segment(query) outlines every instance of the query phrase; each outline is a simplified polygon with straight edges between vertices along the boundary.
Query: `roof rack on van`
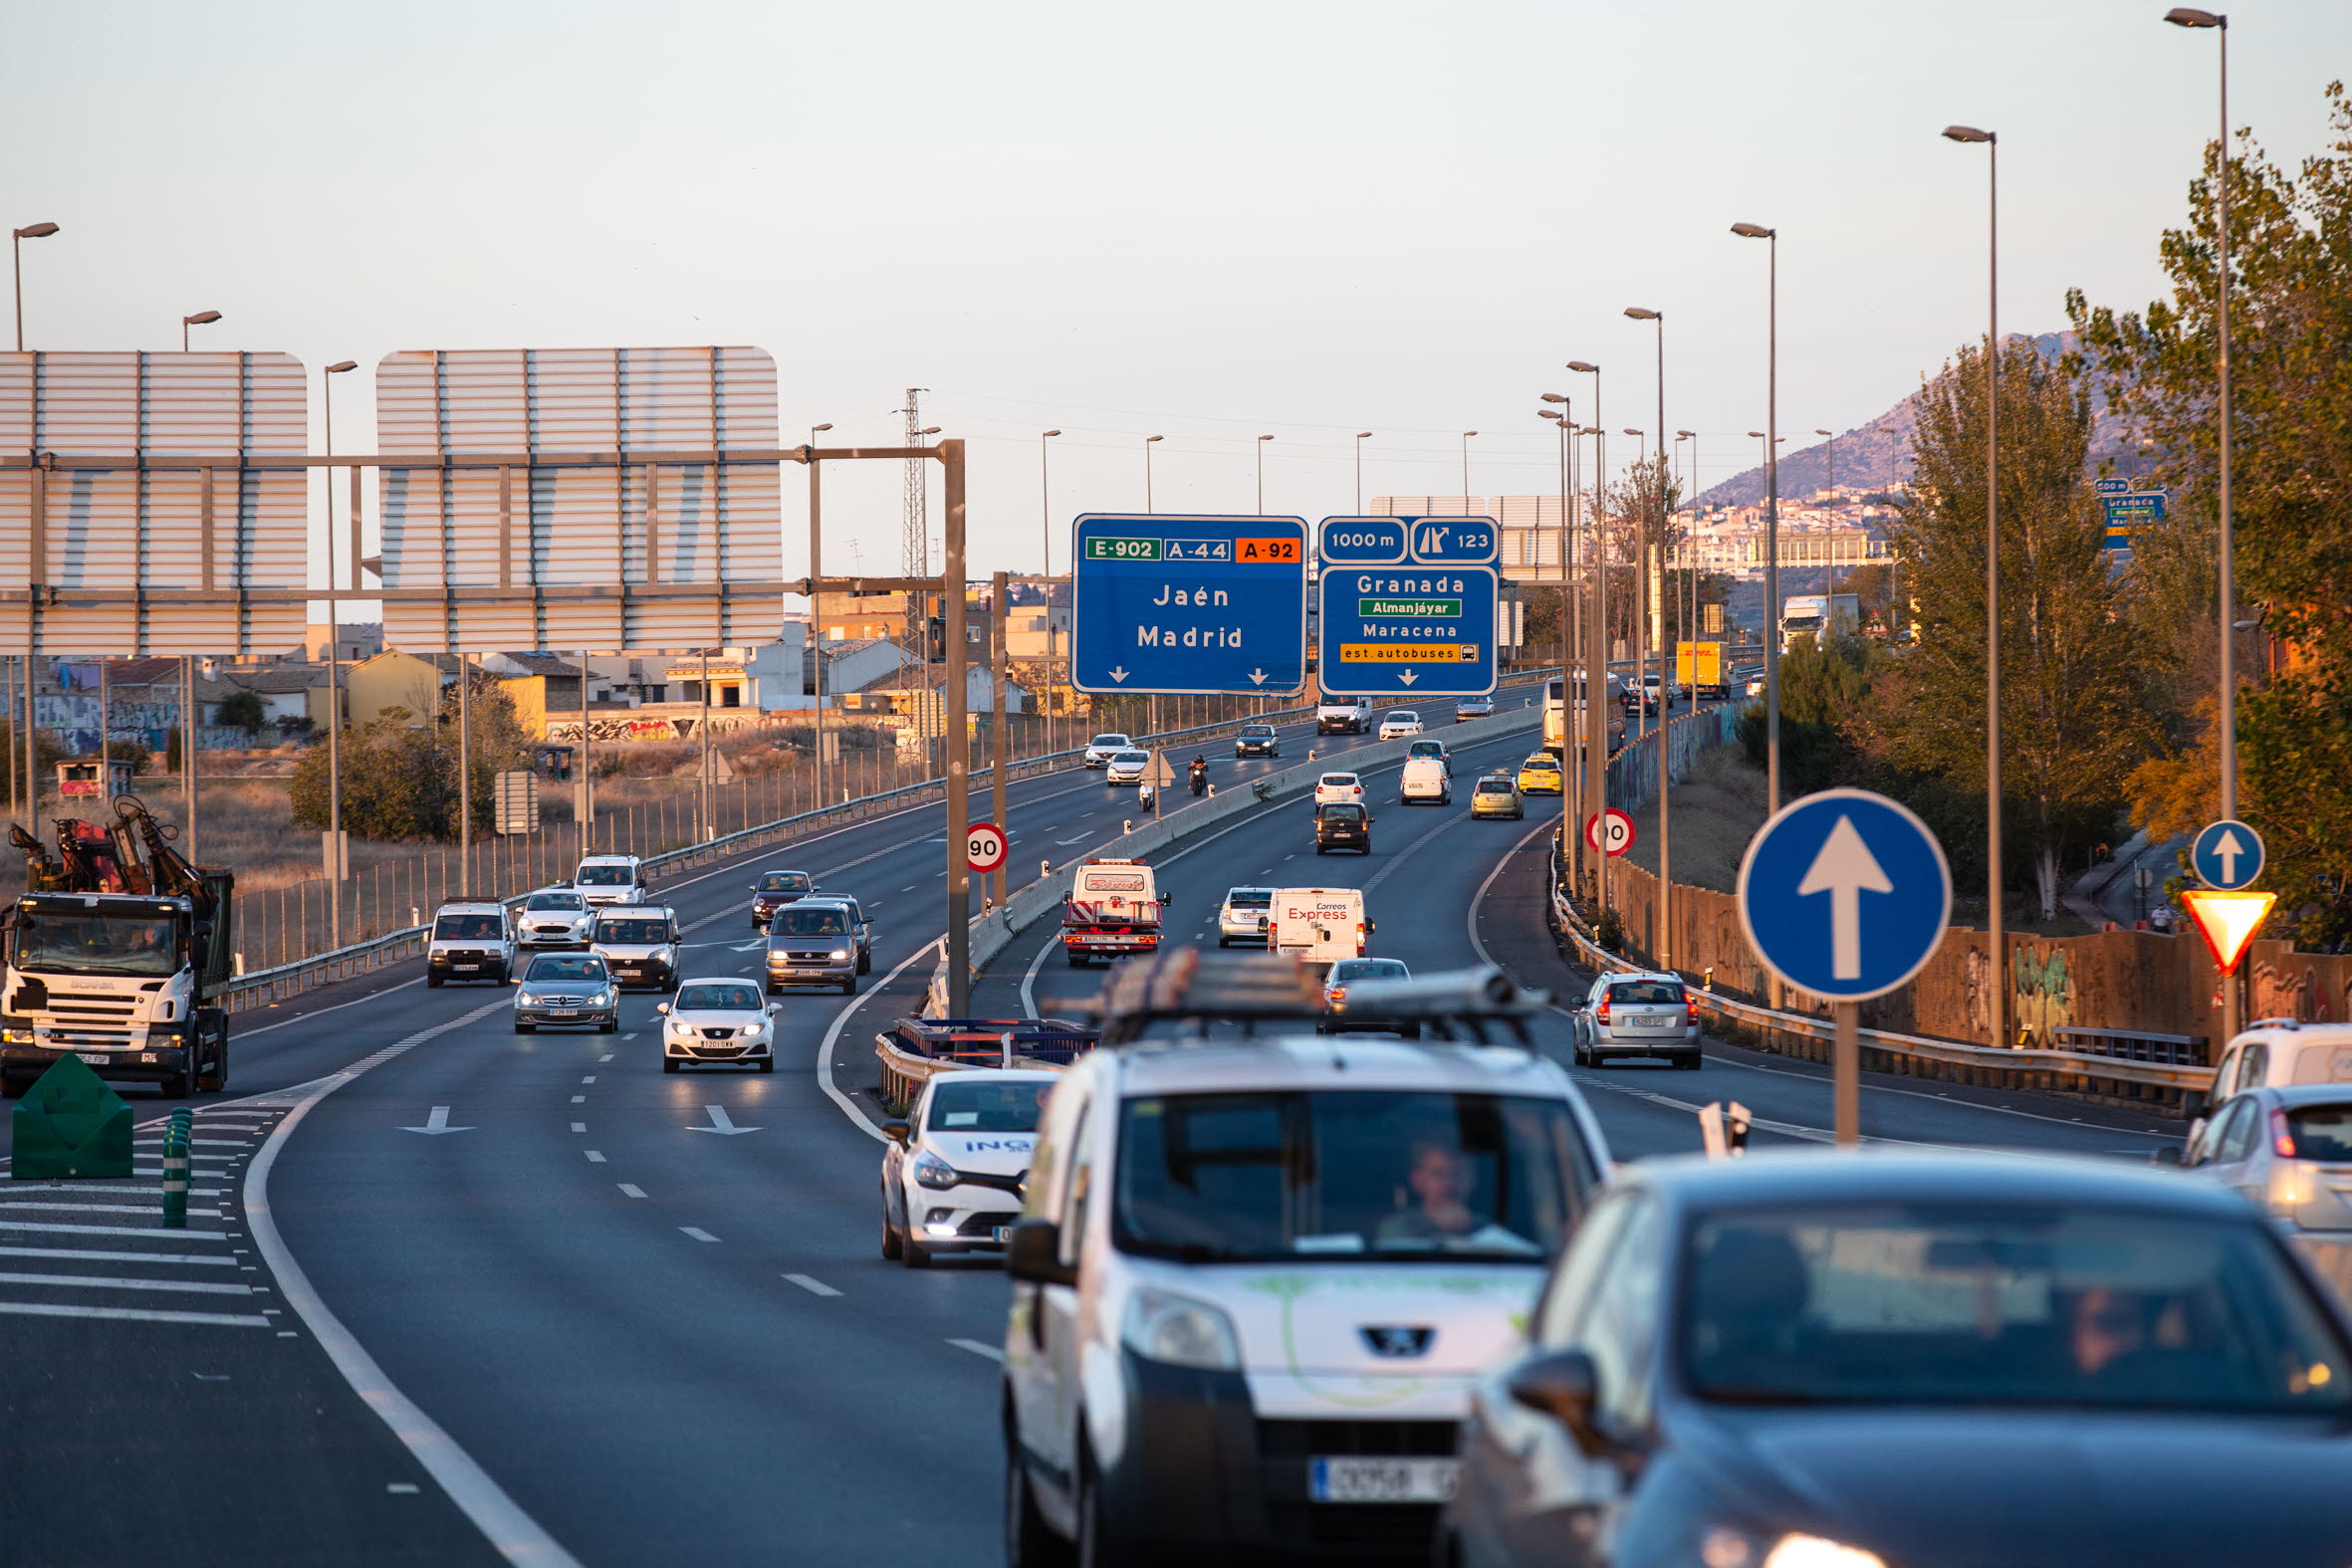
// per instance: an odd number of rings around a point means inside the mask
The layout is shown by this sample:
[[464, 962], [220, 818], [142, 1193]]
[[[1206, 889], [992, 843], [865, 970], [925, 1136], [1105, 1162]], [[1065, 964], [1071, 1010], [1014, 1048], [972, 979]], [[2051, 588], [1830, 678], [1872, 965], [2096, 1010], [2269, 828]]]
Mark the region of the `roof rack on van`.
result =
[[[1184, 946], [1124, 961], [1111, 971], [1093, 1005], [1103, 1047], [1135, 1043], [1160, 1023], [1230, 1021], [1250, 1027], [1260, 1022], [1293, 1023], [1317, 1018], [1325, 1011], [1321, 989], [1298, 960], [1271, 955], [1227, 955]], [[1364, 980], [1349, 985], [1350, 1011], [1364, 1016], [1420, 1023], [1426, 1036], [1457, 1043], [1510, 1043], [1534, 1048], [1529, 1024], [1548, 1000], [1545, 994], [1522, 990], [1492, 965], [1401, 981]]]

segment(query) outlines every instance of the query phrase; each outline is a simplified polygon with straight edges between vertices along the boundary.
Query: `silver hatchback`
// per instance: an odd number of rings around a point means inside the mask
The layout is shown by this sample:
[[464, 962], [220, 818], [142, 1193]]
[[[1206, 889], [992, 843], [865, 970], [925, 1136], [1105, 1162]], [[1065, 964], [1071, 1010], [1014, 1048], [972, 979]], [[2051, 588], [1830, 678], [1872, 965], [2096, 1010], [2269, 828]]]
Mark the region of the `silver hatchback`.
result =
[[1697, 1005], [1679, 976], [1653, 973], [1621, 973], [1601, 976], [1575, 1008], [1573, 1056], [1577, 1065], [1599, 1067], [1610, 1057], [1665, 1057], [1679, 1068], [1698, 1069], [1702, 1062]]

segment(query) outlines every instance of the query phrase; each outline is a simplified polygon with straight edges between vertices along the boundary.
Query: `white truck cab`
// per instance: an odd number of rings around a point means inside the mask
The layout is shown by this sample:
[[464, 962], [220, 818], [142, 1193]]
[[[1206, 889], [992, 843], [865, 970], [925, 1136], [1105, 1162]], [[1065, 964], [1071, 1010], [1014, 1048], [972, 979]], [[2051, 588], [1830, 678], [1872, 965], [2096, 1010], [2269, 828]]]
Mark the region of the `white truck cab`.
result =
[[1364, 893], [1354, 888], [1276, 888], [1268, 920], [1267, 945], [1270, 950], [1300, 961], [1312, 967], [1325, 968], [1343, 958], [1365, 957], [1368, 939], [1376, 927], [1365, 919]]
[[1316, 710], [1316, 732], [1318, 736], [1338, 733], [1363, 734], [1370, 728], [1372, 721], [1372, 708], [1368, 698], [1361, 696], [1326, 695]]
[[639, 858], [631, 855], [595, 855], [584, 858], [578, 866], [572, 883], [591, 907], [620, 903], [636, 903], [649, 901], [652, 878]]
[[455, 902], [437, 908], [428, 941], [426, 982], [429, 989], [453, 982], [479, 982], [508, 983], [514, 973], [517, 949], [515, 920], [507, 905], [495, 902]]
[[[1014, 1287], [1004, 1340], [1008, 1562], [1026, 1566], [1066, 1558], [1073, 1539], [1081, 1561], [1217, 1561], [1266, 1552], [1337, 1551], [1367, 1543], [1424, 1552], [1455, 1476], [1455, 1429], [1477, 1379], [1518, 1345], [1543, 1279], [1611, 1168], [1601, 1130], [1562, 1068], [1529, 1048], [1315, 1036], [1311, 985], [1294, 1032], [1276, 1016], [1251, 1033], [1106, 1041], [1070, 1067], [1048, 1102], [1007, 1263]], [[1229, 965], [1292, 966], [1203, 954], [1191, 984]], [[1263, 967], [1250, 972], [1260, 993], [1282, 989]]]

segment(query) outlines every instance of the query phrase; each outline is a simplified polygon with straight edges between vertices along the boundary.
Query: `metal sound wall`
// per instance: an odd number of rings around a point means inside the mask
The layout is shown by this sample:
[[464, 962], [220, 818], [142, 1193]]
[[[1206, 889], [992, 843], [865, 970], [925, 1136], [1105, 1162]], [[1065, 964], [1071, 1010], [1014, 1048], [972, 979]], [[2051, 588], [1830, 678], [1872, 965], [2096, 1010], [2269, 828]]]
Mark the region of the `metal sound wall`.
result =
[[[781, 478], [776, 462], [721, 464], [719, 451], [774, 449], [778, 441], [775, 362], [763, 349], [742, 346], [410, 351], [387, 355], [377, 369], [382, 579], [386, 588], [441, 590], [438, 597], [386, 600], [386, 641], [406, 648], [455, 650], [645, 649], [764, 643], [779, 635], [783, 610], [776, 592], [733, 594], [727, 586], [781, 578]], [[704, 461], [630, 462], [629, 453], [710, 454]], [[402, 466], [401, 457], [430, 459], [435, 466]]]
[[[306, 610], [301, 600], [255, 601], [236, 596], [243, 589], [299, 589], [309, 584], [307, 472], [242, 468], [243, 458], [303, 456], [307, 440], [306, 376], [300, 361], [278, 352], [0, 352], [0, 450], [13, 459], [0, 478], [0, 654], [141, 655], [276, 653], [301, 647]], [[213, 468], [155, 467], [160, 459], [212, 458]], [[166, 595], [198, 589], [225, 595], [212, 603], [175, 600]]]

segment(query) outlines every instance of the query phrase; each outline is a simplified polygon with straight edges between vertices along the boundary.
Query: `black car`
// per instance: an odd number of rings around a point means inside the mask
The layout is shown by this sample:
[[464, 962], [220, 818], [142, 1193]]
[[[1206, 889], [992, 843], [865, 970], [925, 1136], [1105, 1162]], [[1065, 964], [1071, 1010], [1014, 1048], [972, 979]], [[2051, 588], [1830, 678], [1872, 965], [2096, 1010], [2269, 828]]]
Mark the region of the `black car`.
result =
[[2232, 1192], [2148, 1168], [2015, 1154], [1819, 1152], [1711, 1162], [1689, 1157], [1626, 1166], [1555, 1266], [1529, 1324], [1529, 1349], [1473, 1388], [1439, 1561], [1466, 1567], [1981, 1568], [1985, 1565], [2130, 1564], [2142, 1568], [2259, 1562], [2267, 1568], [2343, 1568], [2352, 1543], [2352, 1321], [2259, 1214]]
[[1273, 726], [1262, 724], [1245, 725], [1236, 738], [1234, 754], [1237, 760], [1258, 757], [1272, 758], [1280, 755], [1279, 735]]
[[755, 895], [751, 907], [751, 923], [755, 929], [766, 930], [776, 910], [813, 895], [821, 890], [810, 873], [788, 870], [764, 872], [751, 889]]
[[1334, 801], [1317, 807], [1315, 814], [1315, 851], [1319, 855], [1334, 849], [1351, 849], [1369, 854], [1371, 817], [1363, 804]]

